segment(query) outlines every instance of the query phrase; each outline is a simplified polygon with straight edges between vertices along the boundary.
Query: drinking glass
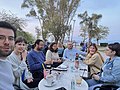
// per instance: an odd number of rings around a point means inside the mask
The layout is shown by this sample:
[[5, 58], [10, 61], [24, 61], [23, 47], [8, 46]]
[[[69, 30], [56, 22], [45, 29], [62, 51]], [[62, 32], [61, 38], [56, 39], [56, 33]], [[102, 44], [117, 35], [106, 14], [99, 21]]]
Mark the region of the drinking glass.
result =
[[75, 76], [76, 85], [78, 86], [81, 86], [82, 81], [82, 77], [78, 74], [76, 75]]
[[75, 67], [78, 72], [79, 69], [79, 60], [75, 60]]

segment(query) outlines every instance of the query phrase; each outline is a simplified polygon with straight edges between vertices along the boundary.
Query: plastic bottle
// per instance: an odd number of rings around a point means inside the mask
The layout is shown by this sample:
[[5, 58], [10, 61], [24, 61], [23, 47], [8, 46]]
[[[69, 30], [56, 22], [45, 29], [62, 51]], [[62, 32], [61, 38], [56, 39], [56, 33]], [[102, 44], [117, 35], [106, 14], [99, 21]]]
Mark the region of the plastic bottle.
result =
[[76, 53], [76, 57], [75, 60], [78, 60], [79, 59], [79, 55], [80, 54]]
[[74, 77], [72, 77], [71, 84], [71, 90], [75, 90], [75, 81]]

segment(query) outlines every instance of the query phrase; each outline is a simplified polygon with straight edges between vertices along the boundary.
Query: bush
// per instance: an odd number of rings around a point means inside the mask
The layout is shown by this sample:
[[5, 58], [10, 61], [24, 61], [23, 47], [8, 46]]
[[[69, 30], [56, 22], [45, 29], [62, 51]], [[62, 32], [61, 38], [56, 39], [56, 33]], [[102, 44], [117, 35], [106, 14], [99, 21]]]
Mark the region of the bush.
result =
[[100, 43], [101, 48], [102, 47], [105, 47], [109, 44], [107, 43]]

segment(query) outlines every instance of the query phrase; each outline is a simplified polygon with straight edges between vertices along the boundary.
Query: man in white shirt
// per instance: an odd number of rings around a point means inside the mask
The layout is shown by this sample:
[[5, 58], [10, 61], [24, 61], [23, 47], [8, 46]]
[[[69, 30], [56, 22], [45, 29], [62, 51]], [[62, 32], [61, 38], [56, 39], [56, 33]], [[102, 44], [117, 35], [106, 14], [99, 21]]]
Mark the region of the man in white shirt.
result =
[[73, 43], [69, 41], [67, 44], [67, 47], [64, 51], [63, 55], [63, 59], [68, 60], [75, 60], [76, 54], [77, 53], [80, 55], [84, 55], [85, 57], [86, 53], [87, 52], [83, 52], [73, 47]]

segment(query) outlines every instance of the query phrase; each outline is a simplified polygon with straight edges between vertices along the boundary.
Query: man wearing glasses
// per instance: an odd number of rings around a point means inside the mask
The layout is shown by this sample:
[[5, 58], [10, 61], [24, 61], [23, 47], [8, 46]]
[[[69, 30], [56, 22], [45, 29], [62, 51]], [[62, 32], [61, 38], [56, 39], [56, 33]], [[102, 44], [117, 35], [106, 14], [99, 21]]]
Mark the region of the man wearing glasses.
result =
[[73, 42], [69, 41], [67, 43], [67, 48], [64, 50], [63, 57], [64, 60], [69, 60], [74, 61], [76, 56], [76, 52], [77, 53], [80, 55], [81, 55], [85, 56], [86, 54], [86, 52], [83, 52], [73, 47]]
[[11, 65], [6, 58], [9, 54], [10, 55], [13, 49], [14, 45], [14, 39], [16, 36], [16, 29], [8, 23], [4, 21], [0, 21], [0, 90], [14, 90], [13, 84], [14, 82], [14, 78], [12, 70]]

